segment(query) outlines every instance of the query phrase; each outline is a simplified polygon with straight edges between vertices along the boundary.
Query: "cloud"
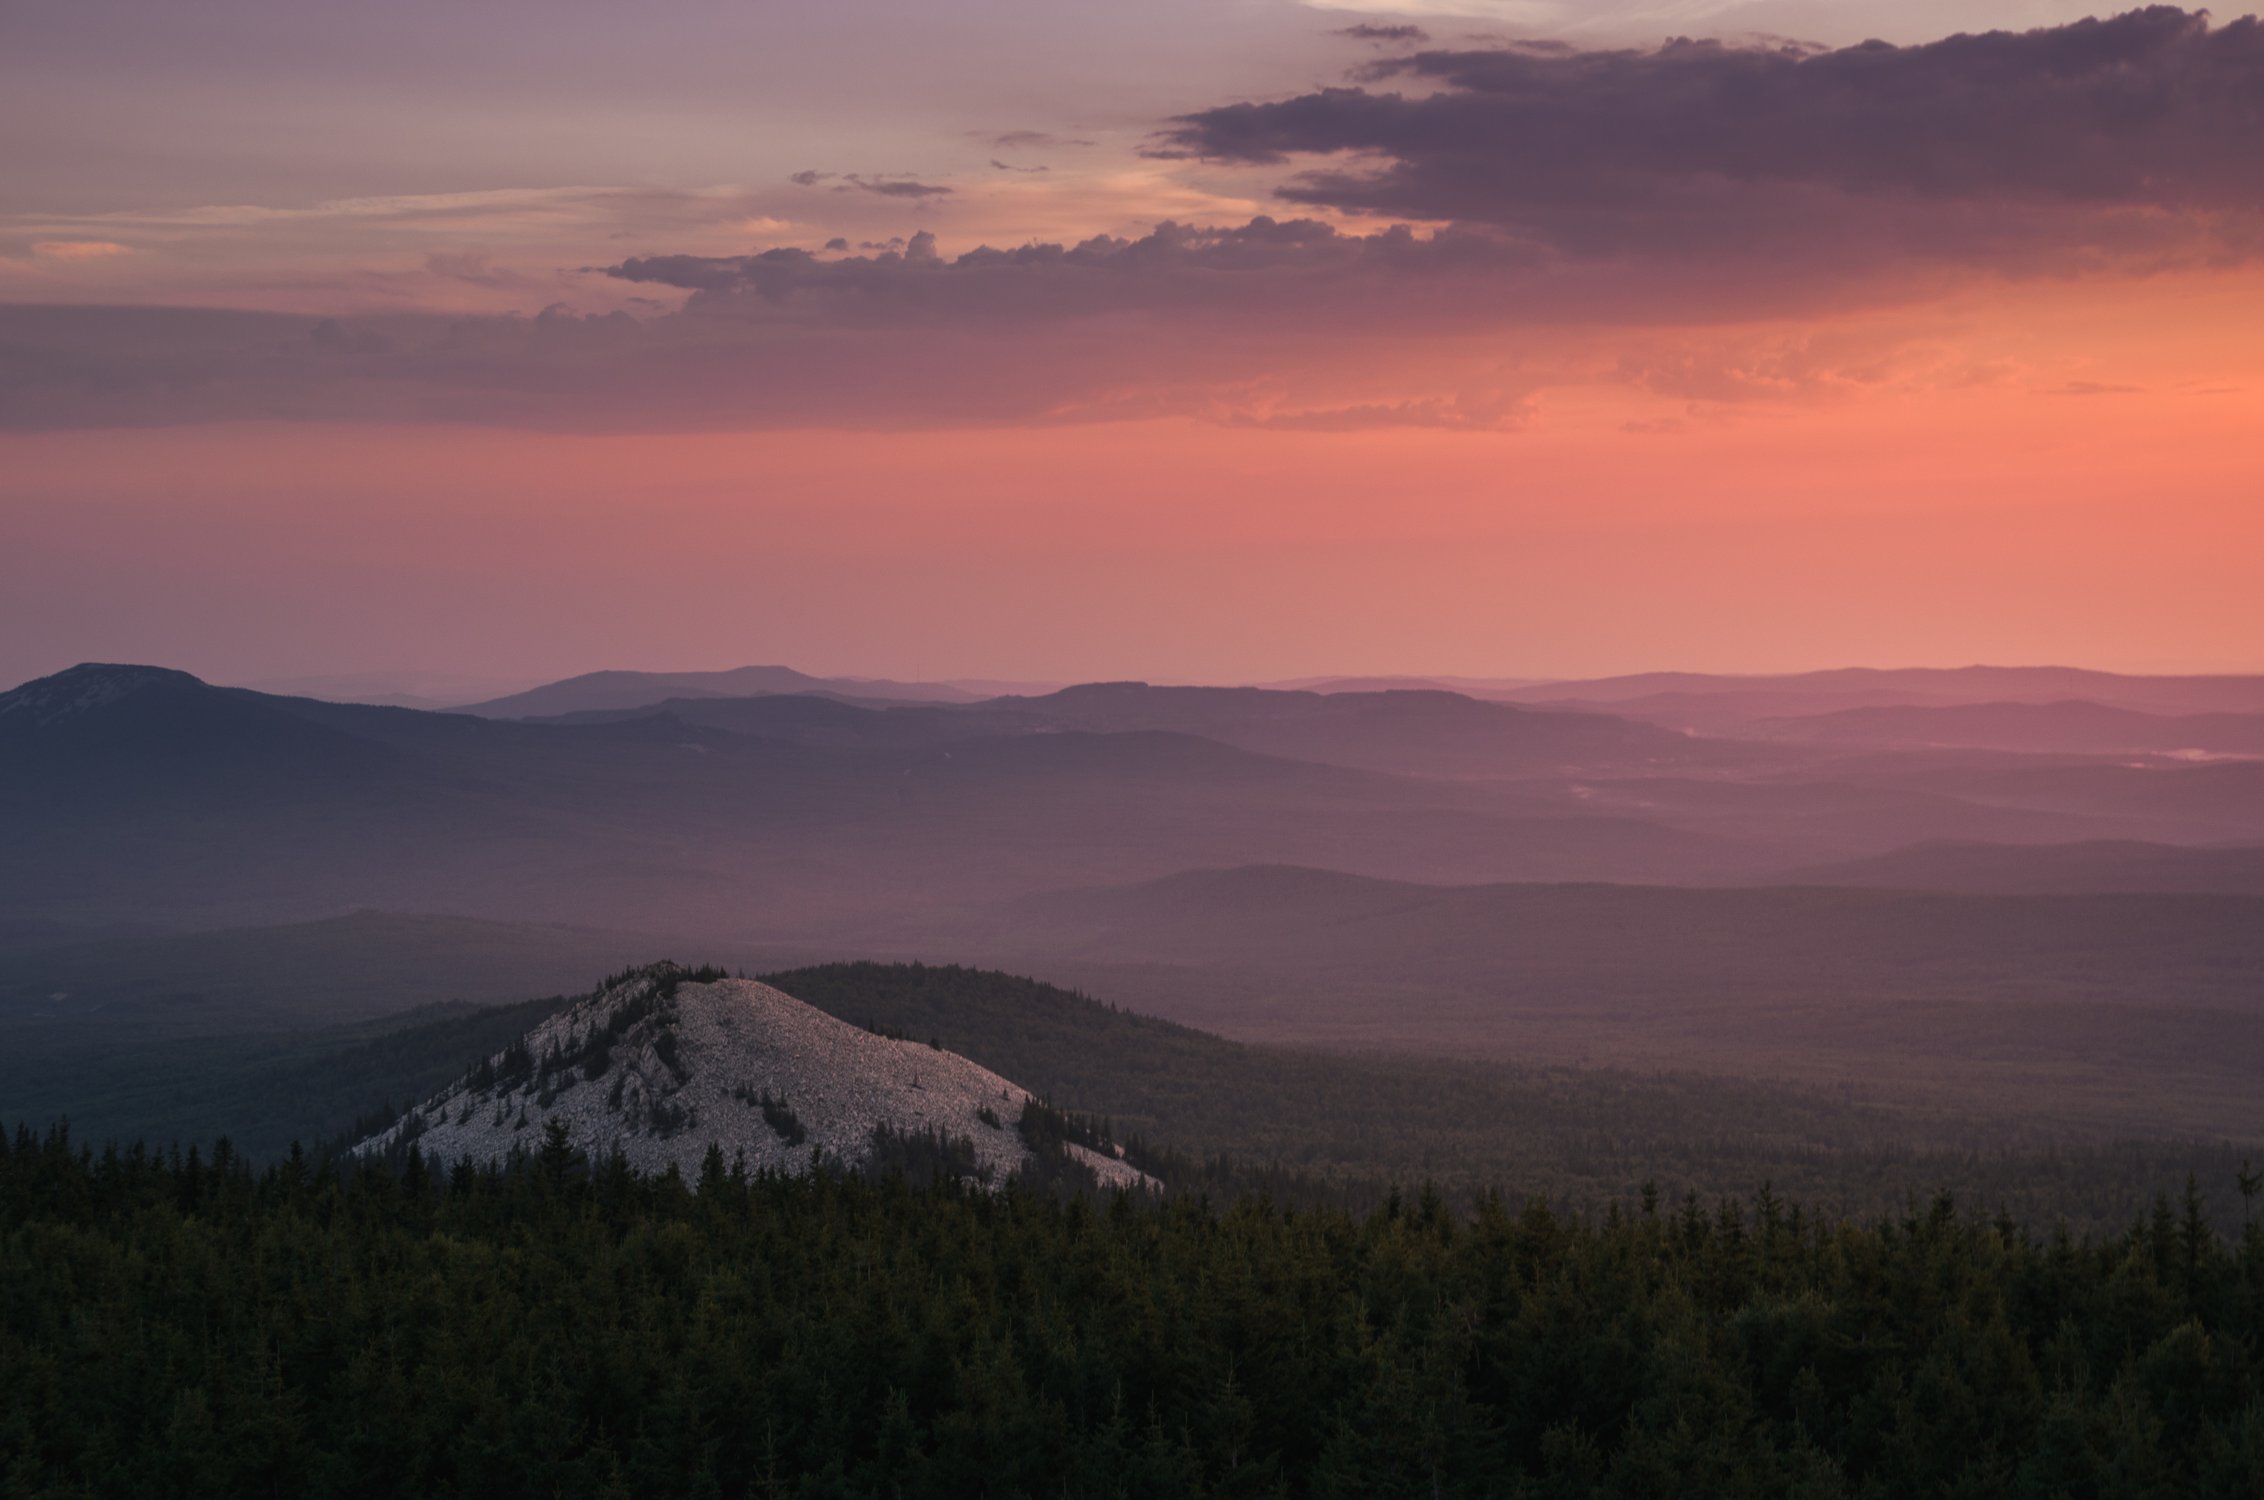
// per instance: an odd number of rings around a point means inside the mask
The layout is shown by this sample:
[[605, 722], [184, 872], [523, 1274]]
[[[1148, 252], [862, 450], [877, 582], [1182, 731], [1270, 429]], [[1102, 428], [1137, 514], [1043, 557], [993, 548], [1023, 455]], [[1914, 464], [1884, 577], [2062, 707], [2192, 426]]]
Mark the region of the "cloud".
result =
[[1065, 137], [1047, 131], [1031, 129], [1017, 129], [990, 134], [979, 134], [974, 138], [999, 150], [1043, 149], [1067, 147], [1076, 148], [1093, 147], [1096, 143], [1089, 139]]
[[851, 173], [846, 180], [860, 190], [888, 197], [919, 200], [952, 195], [955, 190], [948, 185], [929, 184], [910, 179], [882, 179], [864, 178]]
[[[1553, 28], [1563, 26], [1596, 5], [1598, 0], [1303, 0], [1308, 7], [1325, 10], [1425, 16], [1487, 22], [1527, 28]], [[1677, 0], [1677, 14], [1695, 4], [1709, 0]]]
[[1629, 267], [1534, 253], [1530, 244], [1487, 228], [1350, 232], [1319, 221], [1260, 218], [1236, 226], [1159, 225], [1146, 234], [943, 253], [931, 232], [851, 253], [778, 248], [734, 256], [649, 255], [592, 269], [595, 275], [681, 299], [643, 314], [310, 317], [185, 309], [0, 306], [0, 428], [90, 428], [233, 420], [434, 421], [625, 431], [1051, 424], [1174, 416], [1280, 431], [1518, 430], [1546, 389], [1599, 382], [1706, 406], [1841, 397], [1916, 383], [1935, 387], [1973, 379], [1955, 354], [1924, 334], [1739, 333], [1738, 324], [1843, 308], [1844, 287], [1821, 281], [1804, 287], [1724, 260]]
[[1619, 383], [1682, 401], [1719, 406], [1754, 402], [1827, 397], [1895, 386], [1971, 383], [1970, 373], [1952, 367], [1956, 356], [1940, 344], [1920, 338], [1862, 332], [1806, 330], [1715, 335], [1691, 339], [1653, 338], [1621, 355], [1615, 373]]
[[1388, 44], [1423, 43], [1430, 40], [1429, 33], [1421, 26], [1410, 24], [1385, 24], [1361, 23], [1333, 30], [1330, 34], [1373, 43]]
[[[933, 233], [722, 254], [644, 253], [584, 268], [580, 287], [654, 294], [649, 312], [311, 318], [159, 309], [0, 307], [0, 425], [53, 428], [235, 419], [443, 420], [604, 429], [1053, 423], [1173, 414], [1277, 430], [1515, 430], [1547, 389], [1596, 382], [1705, 410], [1995, 379], [1943, 336], [1881, 332], [1849, 313], [1928, 302], [1988, 276], [2127, 275], [2165, 266], [2251, 262], [2264, 247], [2264, 152], [2252, 103], [2264, 82], [2264, 30], [2160, 9], [2047, 31], [1839, 49], [1680, 43], [1645, 52], [1539, 47], [1428, 51], [1375, 64], [1368, 84], [1203, 111], [1176, 122], [1163, 145], [1255, 167], [1289, 166], [1283, 196], [1327, 208], [1219, 224], [1159, 223], [1145, 233], [947, 249]], [[945, 184], [811, 169], [796, 184], [944, 208]], [[471, 282], [502, 274], [470, 251], [433, 256], [429, 272]], [[689, 236], [657, 243], [706, 248], [744, 240]], [[1361, 228], [1364, 213], [1405, 218]]]
[[516, 272], [495, 266], [485, 253], [473, 251], [431, 252], [425, 258], [425, 269], [433, 275], [473, 285], [491, 288], [516, 288], [530, 285], [529, 278]]
[[860, 255], [778, 248], [742, 256], [645, 255], [600, 268], [613, 281], [688, 293], [680, 308], [652, 315], [580, 315], [558, 307], [535, 317], [404, 315], [329, 318], [184, 309], [0, 306], [0, 425], [19, 429], [128, 426], [224, 420], [447, 421], [601, 430], [905, 426], [1072, 422], [1169, 415], [1282, 429], [1408, 426], [1508, 429], [1523, 397], [1380, 394], [1375, 357], [1416, 333], [1465, 331], [1475, 302], [1509, 262], [1485, 239], [1398, 229], [1353, 236], [1317, 222], [1260, 218], [1234, 227], [1159, 226], [1145, 235], [942, 254], [932, 233]]
[[1499, 227], [1575, 253], [1722, 251], [1887, 235], [1896, 251], [1983, 260], [2046, 245], [2114, 253], [2160, 248], [2173, 237], [2256, 250], [2256, 217], [2264, 202], [2264, 138], [2255, 101], [2264, 90], [2264, 26], [2250, 18], [2213, 28], [2204, 14], [2159, 7], [2018, 34], [1963, 35], [1912, 47], [1875, 42], [1835, 50], [1679, 40], [1653, 50], [1580, 51], [1558, 45], [1424, 51], [1367, 65], [1360, 86], [1326, 88], [1280, 101], [1234, 103], [1183, 116], [1161, 137], [1160, 151], [1260, 166], [1337, 158], [1301, 171], [1278, 189], [1284, 200], [1348, 212]]
[[1196, 226], [1167, 222], [1136, 238], [1101, 235], [1073, 244], [1031, 243], [1004, 249], [985, 245], [945, 258], [932, 232], [917, 233], [899, 249], [828, 261], [799, 248], [777, 248], [739, 256], [639, 256], [599, 269], [610, 278], [691, 291], [688, 314], [822, 321], [841, 326], [906, 326], [952, 322], [1021, 324], [1129, 312], [1166, 313], [1195, 309], [1239, 323], [1287, 312], [1309, 316], [1322, 298], [1365, 286], [1369, 298], [1359, 312], [1339, 312], [1327, 327], [1347, 334], [1364, 323], [1404, 331], [1426, 305], [1445, 318], [1467, 314], [1486, 279], [1516, 268], [1524, 257], [1518, 246], [1486, 232], [1420, 234], [1402, 225], [1354, 235], [1317, 220], [1258, 217], [1238, 226]]
[[32, 255], [42, 258], [74, 262], [104, 259], [132, 254], [130, 247], [116, 242], [100, 240], [46, 240], [34, 242], [30, 247]]
[[1468, 432], [1514, 432], [1526, 426], [1535, 410], [1531, 397], [1519, 394], [1496, 393], [1481, 397], [1441, 397], [1294, 410], [1230, 411], [1218, 417], [1225, 425], [1281, 431], [1339, 433], [1416, 428]]
[[2086, 380], [2077, 380], [2040, 392], [2045, 395], [2087, 397], [2141, 394], [2145, 388], [2134, 385]]
[[808, 188], [831, 180], [843, 184], [834, 191], [858, 190], [886, 197], [918, 200], [950, 196], [955, 192], [950, 186], [924, 183], [909, 177], [878, 177], [855, 173], [840, 173], [805, 170], [790, 175], [789, 182]]

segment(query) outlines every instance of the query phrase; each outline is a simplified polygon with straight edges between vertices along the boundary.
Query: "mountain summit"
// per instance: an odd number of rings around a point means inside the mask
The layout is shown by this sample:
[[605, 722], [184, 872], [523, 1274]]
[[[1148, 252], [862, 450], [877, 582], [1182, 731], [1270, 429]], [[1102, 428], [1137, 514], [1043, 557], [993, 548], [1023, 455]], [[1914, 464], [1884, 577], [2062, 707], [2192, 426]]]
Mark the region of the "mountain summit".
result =
[[552, 1125], [594, 1159], [619, 1154], [634, 1168], [696, 1175], [712, 1145], [751, 1171], [878, 1166], [891, 1141], [925, 1143], [964, 1176], [995, 1185], [1031, 1166], [1041, 1152], [1065, 1156], [1104, 1187], [1157, 1185], [1114, 1153], [1063, 1138], [1062, 1119], [1024, 1089], [953, 1052], [849, 1025], [766, 984], [664, 963], [618, 975], [590, 996], [566, 1008], [356, 1149], [375, 1154], [417, 1146], [432, 1159], [494, 1161], [541, 1146]]
[[29, 681], [0, 695], [0, 727], [46, 728], [145, 694], [175, 696], [209, 690], [206, 684], [189, 673], [161, 667], [133, 664], [83, 663], [57, 673]]

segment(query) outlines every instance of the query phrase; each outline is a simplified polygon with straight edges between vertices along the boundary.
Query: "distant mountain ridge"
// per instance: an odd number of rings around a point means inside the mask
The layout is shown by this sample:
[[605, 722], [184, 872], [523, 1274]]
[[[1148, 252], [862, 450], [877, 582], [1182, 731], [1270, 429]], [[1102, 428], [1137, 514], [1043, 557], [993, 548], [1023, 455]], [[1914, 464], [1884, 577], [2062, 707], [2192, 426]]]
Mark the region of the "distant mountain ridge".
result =
[[1555, 712], [1487, 701], [1435, 688], [1329, 692], [1264, 688], [1185, 687], [1113, 682], [1082, 684], [1035, 697], [1004, 696], [970, 704], [883, 704], [812, 695], [677, 698], [631, 709], [559, 715], [544, 722], [596, 723], [664, 713], [690, 723], [811, 744], [937, 746], [971, 740], [1078, 731], [1095, 734], [1168, 733], [1199, 737], [1255, 753], [1392, 774], [1455, 777], [1533, 776], [1576, 767], [1589, 771], [1738, 763], [1777, 752], [1695, 742], [1691, 737], [1607, 714]]
[[1497, 698], [1542, 684], [1543, 678], [1473, 677], [1436, 674], [1378, 674], [1374, 675], [1331, 675], [1262, 682], [1249, 685], [1272, 690], [1331, 693], [1406, 690], [1448, 691], [1479, 699]]
[[1959, 668], [1847, 668], [1777, 675], [1662, 672], [1550, 682], [1502, 693], [1508, 701], [1614, 712], [1714, 733], [1729, 733], [1756, 719], [1859, 707], [1940, 706], [1986, 702], [2044, 703], [2079, 700], [2158, 714], [2264, 713], [2264, 674], [2136, 676], [2080, 668], [1971, 666]]
[[2019, 845], [1941, 841], [1921, 844], [1866, 859], [1806, 868], [1788, 878], [1806, 884], [1990, 894], [2114, 893], [2214, 893], [2264, 896], [2264, 847], [2192, 848], [2132, 841], [2101, 840], [2069, 844]]
[[1995, 702], [1937, 705], [1890, 705], [1848, 708], [1805, 716], [1763, 719], [1750, 726], [1758, 734], [1813, 743], [1969, 747], [2049, 754], [2090, 753], [2264, 755], [2264, 713], [2160, 714], [2084, 700], [2056, 700], [2048, 702]]
[[1216, 709], [1237, 694], [1367, 697], [1396, 693], [1433, 693], [1470, 701], [1609, 715], [1730, 737], [1757, 721], [1860, 708], [1965, 706], [1989, 702], [2039, 704], [2080, 700], [2149, 714], [2264, 713], [2264, 675], [2137, 676], [2066, 667], [1850, 668], [1778, 675], [1659, 672], [1593, 679], [1544, 680], [1411, 675], [1321, 676], [1246, 686], [1165, 686], [1133, 681], [1086, 683], [1044, 691], [981, 679], [921, 682], [818, 677], [781, 666], [752, 666], [720, 672], [665, 673], [617, 670], [585, 674], [459, 709], [488, 717], [548, 717], [649, 708], [671, 700], [805, 694], [865, 703], [1050, 704], [1058, 711], [1091, 706], [1095, 691], [1141, 689], [1175, 713], [1204, 696]]
[[454, 711], [492, 718], [526, 718], [643, 708], [670, 699], [747, 697], [771, 694], [808, 694], [862, 700], [937, 702], [974, 702], [981, 695], [949, 684], [815, 677], [784, 666], [758, 665], [720, 671], [671, 673], [613, 670], [578, 675], [496, 699], [463, 705]]
[[[1258, 858], [1460, 878], [1692, 878], [1783, 862], [1741, 841], [1564, 807], [1516, 790], [1330, 765], [1332, 716], [1424, 707], [1426, 696], [1389, 694], [1310, 717], [1311, 743], [1280, 739], [1281, 754], [1166, 728], [1086, 729], [1018, 718], [1012, 731], [854, 743], [718, 729], [659, 712], [564, 724], [273, 697], [207, 685], [186, 674], [92, 667], [0, 694], [0, 903], [18, 918], [232, 925], [318, 916], [357, 906], [548, 922], [743, 933], [758, 918], [780, 937], [800, 923]], [[782, 711], [878, 723], [961, 711], [937, 706], [870, 712], [827, 699], [711, 700], [735, 713]], [[1597, 729], [1585, 721], [1444, 698], [1448, 715], [1482, 714], [1546, 740]], [[1678, 746], [1682, 739], [1604, 719], [1601, 733]], [[1297, 715], [1333, 700], [1288, 694]], [[1255, 689], [1237, 705], [1277, 707]]]

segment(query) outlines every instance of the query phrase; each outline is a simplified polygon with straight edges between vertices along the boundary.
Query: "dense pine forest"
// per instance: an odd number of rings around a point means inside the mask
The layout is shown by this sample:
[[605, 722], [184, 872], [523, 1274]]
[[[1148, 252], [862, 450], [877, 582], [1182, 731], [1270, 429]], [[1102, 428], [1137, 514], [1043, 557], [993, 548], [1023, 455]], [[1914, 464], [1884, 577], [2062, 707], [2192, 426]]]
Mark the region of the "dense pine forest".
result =
[[[698, 1183], [587, 1162], [560, 1140], [493, 1170], [289, 1159], [256, 1172], [231, 1152], [87, 1151], [58, 1132], [0, 1143], [0, 1488], [10, 1495], [793, 1495], [2253, 1496], [2264, 1492], [2264, 1229], [2215, 1233], [2198, 1188], [2114, 1236], [2040, 1234], [1939, 1201], [1868, 1222], [1839, 1221], [1778, 1199], [1661, 1202], [1653, 1192], [1593, 1217], [1487, 1198], [1462, 1213], [1431, 1192], [1395, 1197], [1370, 1214], [1179, 1194], [1165, 1201], [851, 1177], [744, 1177], [713, 1157]], [[2223, 1189], [2253, 1209], [2254, 1176]]]

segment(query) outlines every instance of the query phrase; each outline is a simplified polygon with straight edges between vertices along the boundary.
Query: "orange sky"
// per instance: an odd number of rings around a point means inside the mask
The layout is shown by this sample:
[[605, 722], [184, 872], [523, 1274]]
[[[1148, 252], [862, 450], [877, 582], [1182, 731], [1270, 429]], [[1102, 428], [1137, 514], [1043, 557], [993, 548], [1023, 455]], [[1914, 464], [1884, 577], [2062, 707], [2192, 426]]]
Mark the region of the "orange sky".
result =
[[[2162, 16], [2110, 36], [2201, 106], [2115, 139], [2070, 104], [2063, 148], [2019, 92], [2073, 29], [1979, 54], [1906, 46], [1891, 61], [1972, 119], [1915, 111], [1905, 140], [1875, 144], [1878, 103], [1821, 49], [1749, 89], [1785, 122], [1691, 121], [1692, 156], [1642, 118], [1655, 68], [1741, 69], [1760, 54], [1613, 52], [1593, 96], [1515, 48], [1516, 26], [1396, 7], [1432, 31], [1407, 58], [1336, 36], [1348, 15], [1280, 1], [1225, 20], [1199, 66], [1095, 19], [1046, 89], [922, 94], [884, 58], [835, 111], [782, 76], [762, 107], [810, 122], [750, 185], [707, 178], [729, 94], [677, 115], [635, 102], [690, 62], [630, 59], [579, 115], [530, 76], [489, 102], [527, 130], [482, 138], [479, 175], [458, 171], [432, 123], [473, 97], [434, 72], [434, 115], [417, 125], [371, 96], [258, 167], [228, 142], [267, 105], [225, 113], [224, 57], [114, 59], [56, 20], [48, 73], [180, 89], [182, 172], [153, 187], [131, 132], [70, 146], [0, 195], [0, 670], [8, 682], [84, 659], [154, 660], [229, 679], [415, 668], [528, 679], [608, 666], [699, 667], [762, 661], [870, 675], [1249, 680], [1343, 671], [1534, 675], [2054, 660], [2128, 670], [2264, 670], [2264, 176], [2252, 118], [2207, 112], [2264, 84], [2264, 32]], [[1625, 46], [1641, 7], [1545, 7], [1574, 46]], [[1578, 161], [1560, 173], [1521, 145], [1531, 109], [1553, 110]], [[315, 21], [247, 1], [295, 57], [327, 45]], [[846, 70], [857, 52], [813, 11], [797, 43]], [[1437, 148], [1433, 111], [1468, 107], [1479, 144]], [[592, 132], [563, 157], [534, 121], [573, 119]], [[1781, 144], [1810, 111], [1820, 147]], [[997, 27], [1041, 24], [1002, 0]]]
[[2050, 288], [1971, 330], [1941, 360], [2021, 360], [1980, 383], [1908, 382], [1723, 404], [1671, 401], [1611, 383], [1546, 390], [1518, 431], [1268, 431], [1189, 419], [916, 431], [569, 435], [471, 427], [250, 423], [2, 438], [17, 587], [0, 609], [23, 673], [78, 657], [155, 658], [237, 677], [400, 665], [540, 676], [602, 665], [711, 665], [763, 658], [871, 674], [1236, 679], [1331, 671], [1587, 674], [1660, 665], [1768, 671], [1851, 662], [2073, 661], [2128, 670], [2231, 670], [2264, 667], [2264, 513], [2256, 443], [2263, 376], [2234, 332], [2259, 283], [2246, 274], [2124, 290], [2114, 303]]

